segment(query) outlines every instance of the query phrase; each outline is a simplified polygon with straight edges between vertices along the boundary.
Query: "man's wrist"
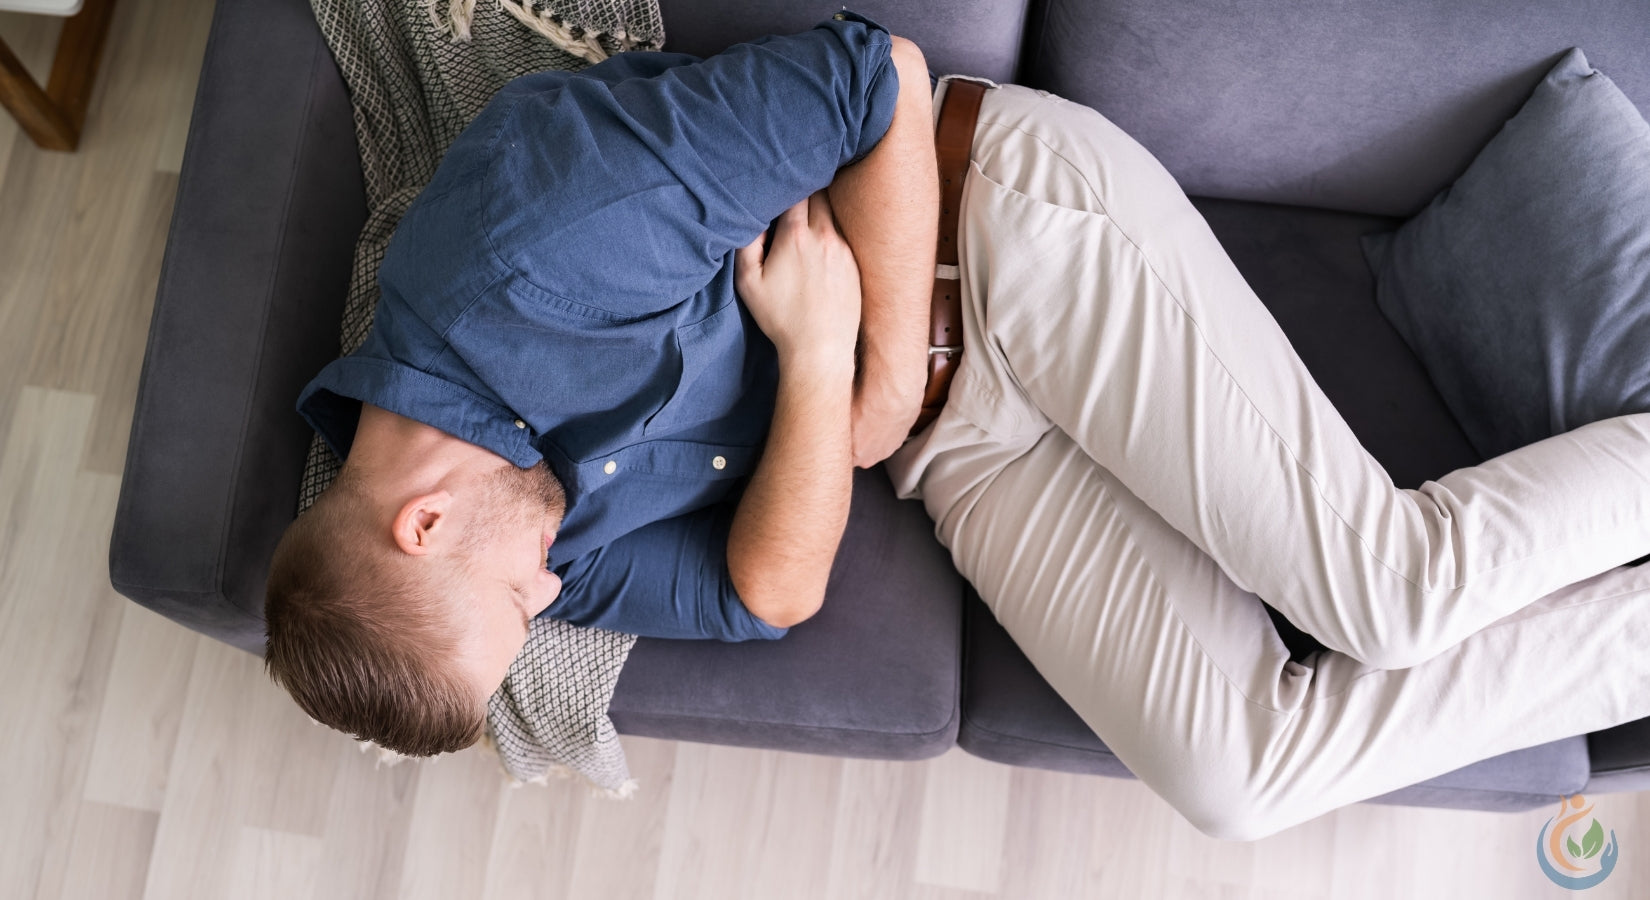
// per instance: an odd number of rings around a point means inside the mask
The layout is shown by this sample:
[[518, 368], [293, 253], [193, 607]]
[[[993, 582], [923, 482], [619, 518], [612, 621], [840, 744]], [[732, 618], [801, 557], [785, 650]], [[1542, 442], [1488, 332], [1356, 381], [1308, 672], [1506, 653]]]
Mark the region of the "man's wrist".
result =
[[878, 354], [869, 349], [864, 355], [858, 380], [859, 392], [866, 399], [890, 406], [920, 402], [927, 381], [926, 350], [928, 346], [924, 343], [913, 348], [904, 359], [890, 360], [886, 353]]
[[846, 390], [851, 390], [855, 371], [853, 354], [850, 349], [827, 343], [802, 343], [779, 350], [779, 370], [781, 379], [805, 380], [809, 383], [824, 386], [841, 386]]

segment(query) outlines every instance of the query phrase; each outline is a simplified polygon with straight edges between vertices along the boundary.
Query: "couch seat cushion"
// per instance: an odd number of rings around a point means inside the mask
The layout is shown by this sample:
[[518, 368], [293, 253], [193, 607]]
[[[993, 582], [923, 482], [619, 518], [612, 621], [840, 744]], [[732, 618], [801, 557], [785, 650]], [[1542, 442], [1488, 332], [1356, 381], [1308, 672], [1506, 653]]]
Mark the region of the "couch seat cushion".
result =
[[631, 651], [610, 704], [610, 715], [619, 733], [857, 757], [912, 759], [938, 755], [953, 745], [959, 720], [963, 584], [919, 502], [897, 500], [883, 470], [857, 471], [850, 518], [820, 613], [778, 640], [737, 643], [640, 639]]

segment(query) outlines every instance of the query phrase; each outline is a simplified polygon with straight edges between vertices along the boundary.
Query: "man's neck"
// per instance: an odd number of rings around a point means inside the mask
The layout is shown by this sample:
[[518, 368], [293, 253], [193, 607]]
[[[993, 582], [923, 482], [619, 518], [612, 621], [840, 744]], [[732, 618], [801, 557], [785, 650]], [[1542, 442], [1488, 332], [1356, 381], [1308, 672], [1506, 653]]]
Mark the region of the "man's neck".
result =
[[364, 470], [362, 474], [371, 482], [393, 493], [422, 492], [438, 488], [453, 478], [477, 470], [493, 469], [509, 461], [486, 449], [455, 437], [439, 429], [364, 402], [346, 465]]

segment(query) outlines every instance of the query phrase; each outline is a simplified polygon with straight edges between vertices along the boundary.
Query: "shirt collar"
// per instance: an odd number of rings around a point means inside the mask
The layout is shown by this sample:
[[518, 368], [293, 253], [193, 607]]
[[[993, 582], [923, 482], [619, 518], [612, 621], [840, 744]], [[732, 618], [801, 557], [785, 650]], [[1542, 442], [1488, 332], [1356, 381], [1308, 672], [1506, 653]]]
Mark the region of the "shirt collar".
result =
[[331, 362], [305, 389], [298, 402], [299, 411], [340, 458], [346, 458], [355, 433], [362, 401], [430, 426], [495, 453], [522, 468], [532, 467], [544, 457], [531, 443], [537, 431], [517, 414], [496, 402], [462, 386], [393, 361], [374, 357], [348, 356]]

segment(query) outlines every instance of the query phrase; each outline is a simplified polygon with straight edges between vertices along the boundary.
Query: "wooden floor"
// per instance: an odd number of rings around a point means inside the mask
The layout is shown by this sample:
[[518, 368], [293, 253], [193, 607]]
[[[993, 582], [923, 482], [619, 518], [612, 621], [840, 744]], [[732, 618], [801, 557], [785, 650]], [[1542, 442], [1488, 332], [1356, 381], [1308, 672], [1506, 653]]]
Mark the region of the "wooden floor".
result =
[[[1253, 844], [1206, 839], [1137, 782], [1011, 769], [954, 752], [926, 763], [866, 762], [628, 738], [626, 748], [643, 790], [630, 801], [595, 800], [574, 784], [512, 789], [481, 750], [427, 763], [378, 768], [346, 738], [312, 724], [262, 676], [258, 659], [199, 637], [119, 598], [108, 585], [105, 555], [154, 290], [210, 11], [205, 0], [121, 0], [79, 154], [37, 152], [0, 116], [0, 769], [0, 898], [553, 898], [1183, 898], [1523, 898], [1572, 896], [1546, 881], [1533, 861], [1536, 836], [1552, 810], [1510, 815], [1356, 805]], [[1597, 815], [1621, 840], [1620, 867], [1590, 898], [1650, 896], [1650, 794], [1597, 796]], [[38, 74], [45, 72], [58, 25], [52, 18], [0, 15], [0, 34]]]

